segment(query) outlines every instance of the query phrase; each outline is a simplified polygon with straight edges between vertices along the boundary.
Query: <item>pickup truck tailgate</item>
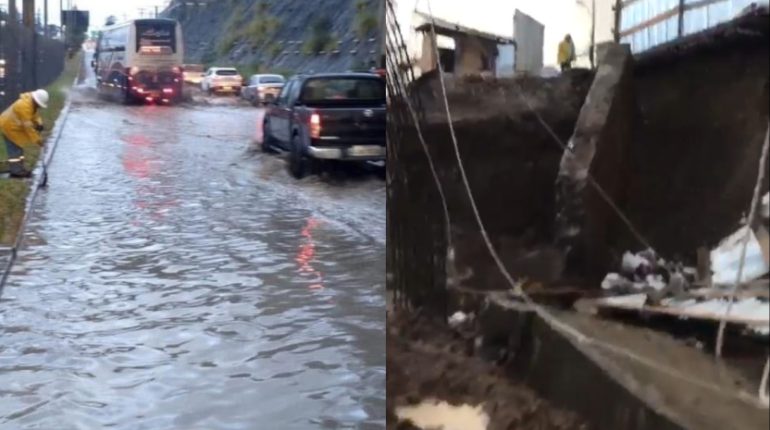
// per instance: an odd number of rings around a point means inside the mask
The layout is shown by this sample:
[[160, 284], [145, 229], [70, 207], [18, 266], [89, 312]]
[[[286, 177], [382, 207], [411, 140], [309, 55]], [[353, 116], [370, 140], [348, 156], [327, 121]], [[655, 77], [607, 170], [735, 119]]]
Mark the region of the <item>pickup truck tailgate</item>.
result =
[[356, 107], [354, 108], [323, 108], [316, 111], [321, 117], [321, 140], [330, 144], [339, 143], [364, 143], [385, 145], [387, 113], [385, 107], [365, 108]]

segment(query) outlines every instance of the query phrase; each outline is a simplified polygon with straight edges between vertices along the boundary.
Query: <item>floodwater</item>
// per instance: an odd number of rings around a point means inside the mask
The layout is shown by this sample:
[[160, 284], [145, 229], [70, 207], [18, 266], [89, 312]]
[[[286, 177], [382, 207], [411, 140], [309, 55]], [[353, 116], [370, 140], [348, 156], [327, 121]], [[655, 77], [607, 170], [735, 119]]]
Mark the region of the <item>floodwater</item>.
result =
[[258, 110], [227, 103], [128, 107], [97, 99], [89, 88], [80, 87], [49, 170], [49, 185], [38, 197], [20, 257], [0, 301], [0, 429], [345, 429], [380, 429], [385, 428], [385, 183], [374, 174], [359, 172], [295, 181], [288, 176], [282, 158], [253, 151]]

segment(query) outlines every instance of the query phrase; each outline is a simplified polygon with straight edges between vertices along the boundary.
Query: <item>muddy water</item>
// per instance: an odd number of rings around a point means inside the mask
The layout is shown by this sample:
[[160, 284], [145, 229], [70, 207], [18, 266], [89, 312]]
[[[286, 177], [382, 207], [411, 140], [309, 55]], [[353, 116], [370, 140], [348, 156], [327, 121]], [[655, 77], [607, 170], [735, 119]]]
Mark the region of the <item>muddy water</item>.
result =
[[288, 177], [282, 159], [253, 152], [249, 145], [256, 132], [256, 109], [230, 106], [126, 107], [98, 100], [81, 87], [49, 170], [49, 188], [40, 196], [26, 235], [26, 246], [0, 302], [0, 429], [243, 429], [384, 428], [385, 404], [385, 243], [385, 183], [364, 173], [294, 181]]

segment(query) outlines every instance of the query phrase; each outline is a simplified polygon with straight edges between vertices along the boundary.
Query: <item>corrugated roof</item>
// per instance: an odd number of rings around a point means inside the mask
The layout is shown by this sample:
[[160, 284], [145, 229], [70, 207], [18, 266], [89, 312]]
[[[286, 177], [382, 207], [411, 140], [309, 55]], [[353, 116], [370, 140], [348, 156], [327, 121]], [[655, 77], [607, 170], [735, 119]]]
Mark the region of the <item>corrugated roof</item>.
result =
[[421, 12], [414, 12], [419, 16], [426, 20], [427, 22], [417, 27], [416, 30], [422, 32], [429, 31], [435, 21], [436, 34], [451, 33], [455, 34], [459, 33], [466, 34], [489, 40], [495, 41], [499, 43], [505, 43], [514, 44], [514, 39], [513, 38], [486, 32], [468, 27], [455, 23], [428, 15]]

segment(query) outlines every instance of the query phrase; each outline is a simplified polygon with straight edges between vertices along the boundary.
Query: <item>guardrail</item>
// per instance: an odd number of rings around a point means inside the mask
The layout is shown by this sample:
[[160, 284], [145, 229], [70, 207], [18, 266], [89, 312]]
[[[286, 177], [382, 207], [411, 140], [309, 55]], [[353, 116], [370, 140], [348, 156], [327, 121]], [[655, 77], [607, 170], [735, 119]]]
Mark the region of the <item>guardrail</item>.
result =
[[617, 2], [615, 7], [616, 19], [616, 27], [615, 40], [624, 43], [628, 43], [634, 53], [642, 52], [653, 47], [693, 33], [696, 33], [734, 18], [752, 6], [758, 4], [766, 5], [767, 1], [737, 0], [626, 0]]

